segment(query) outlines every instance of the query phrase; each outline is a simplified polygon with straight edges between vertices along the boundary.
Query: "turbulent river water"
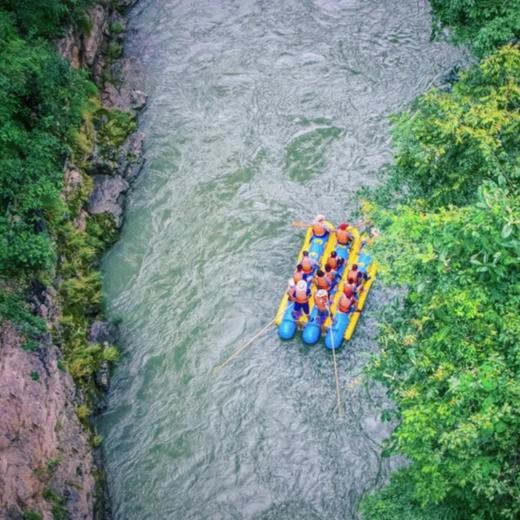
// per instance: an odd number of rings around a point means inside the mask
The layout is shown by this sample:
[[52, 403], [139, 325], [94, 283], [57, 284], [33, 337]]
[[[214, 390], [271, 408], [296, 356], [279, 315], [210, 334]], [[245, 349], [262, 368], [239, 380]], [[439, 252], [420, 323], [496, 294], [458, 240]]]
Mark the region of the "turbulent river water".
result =
[[107, 410], [98, 422], [104, 439], [109, 486], [116, 519], [355, 519], [360, 496], [386, 479], [394, 463], [380, 457], [380, 445], [390, 428], [378, 419], [385, 404], [382, 389], [362, 382], [362, 369], [375, 349], [377, 310], [385, 305], [385, 292], [375, 287], [353, 341], [337, 355], [344, 413], [340, 419], [336, 412], [332, 359], [322, 346], [306, 347], [298, 340], [282, 344], [274, 328], [216, 376], [210, 371], [264, 324], [272, 319], [302, 241], [302, 231], [291, 227], [291, 221], [323, 213], [333, 222], [349, 219], [358, 207], [353, 195], [359, 187], [375, 185], [379, 168], [391, 159], [388, 115], [401, 109], [465, 59], [460, 51], [443, 42], [430, 42], [429, 4], [421, 0], [141, 0], [130, 14], [125, 56], [130, 60], [132, 81], [151, 96], [140, 123], [146, 134], [146, 165], [129, 198], [121, 240], [108, 253], [103, 263], [105, 291], [111, 318], [121, 320], [123, 356], [114, 377]]

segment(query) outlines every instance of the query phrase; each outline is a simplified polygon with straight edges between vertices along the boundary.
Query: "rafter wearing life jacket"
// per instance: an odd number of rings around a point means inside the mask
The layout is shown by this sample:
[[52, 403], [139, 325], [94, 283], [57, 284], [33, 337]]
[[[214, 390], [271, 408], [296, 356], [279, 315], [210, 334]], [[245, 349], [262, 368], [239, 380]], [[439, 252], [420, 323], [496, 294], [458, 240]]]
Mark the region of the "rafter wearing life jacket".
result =
[[329, 266], [327, 265], [325, 268], [325, 276], [328, 280], [330, 285], [330, 290], [332, 290], [337, 282], [337, 271], [333, 269]]
[[337, 271], [341, 266], [343, 263], [343, 258], [339, 257], [336, 251], [333, 251], [327, 260], [326, 266], [330, 266], [333, 269]]
[[357, 303], [357, 299], [355, 293], [349, 288], [344, 289], [338, 304], [338, 309], [340, 312], [347, 313], [353, 311]]
[[314, 220], [312, 224], [312, 228], [313, 236], [317, 238], [322, 238], [334, 230], [331, 226], [326, 223], [324, 215], [317, 215]]
[[309, 252], [307, 251], [303, 251], [302, 255], [303, 255], [301, 262], [303, 273], [304, 280], [305, 279], [312, 274], [316, 265], [315, 261], [309, 257]]
[[347, 230], [350, 226], [346, 223], [341, 223], [336, 230], [336, 238], [338, 243], [344, 246], [348, 245], [349, 243], [352, 239], [352, 234]]
[[304, 279], [303, 265], [302, 264], [298, 264], [296, 267], [296, 269], [293, 275], [293, 278], [295, 282], [296, 283]]
[[296, 285], [294, 296], [294, 307], [292, 313], [294, 319], [298, 319], [302, 312], [308, 316], [309, 314], [309, 301], [311, 292], [309, 286], [305, 280], [300, 280]]
[[328, 292], [324, 289], [319, 289], [316, 293], [314, 298], [314, 302], [317, 309], [317, 318], [321, 325], [328, 316], [329, 314], [329, 297]]
[[327, 291], [330, 289], [331, 284], [328, 278], [325, 276], [325, 272], [320, 269], [317, 272], [315, 277], [313, 281], [318, 289], [323, 289]]
[[290, 278], [288, 282], [287, 294], [288, 296], [289, 301], [293, 302], [295, 298], [296, 284], [294, 278]]

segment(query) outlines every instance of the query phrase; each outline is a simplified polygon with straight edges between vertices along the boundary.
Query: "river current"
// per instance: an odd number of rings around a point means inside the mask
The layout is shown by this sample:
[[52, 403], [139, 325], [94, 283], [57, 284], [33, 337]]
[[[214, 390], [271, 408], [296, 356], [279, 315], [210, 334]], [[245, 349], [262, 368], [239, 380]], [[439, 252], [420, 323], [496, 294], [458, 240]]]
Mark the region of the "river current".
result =
[[322, 345], [307, 347], [299, 339], [283, 344], [272, 329], [216, 375], [211, 370], [273, 318], [304, 234], [289, 224], [322, 213], [335, 223], [351, 217], [358, 208], [354, 191], [378, 182], [378, 170], [391, 160], [388, 115], [406, 107], [418, 94], [441, 82], [444, 75], [455, 65], [466, 61], [461, 51], [444, 42], [431, 42], [429, 5], [421, 0], [141, 0], [130, 14], [125, 53], [131, 64], [131, 82], [149, 94], [149, 103], [140, 120], [146, 135], [146, 164], [128, 200], [121, 239], [103, 259], [104, 285], [110, 317], [121, 322], [122, 357], [114, 376], [107, 409], [99, 421], [115, 518], [119, 520], [210, 519], [355, 519], [361, 495], [386, 480], [396, 461], [380, 458], [382, 440], [390, 433], [390, 426], [380, 421], [381, 412], [388, 404], [380, 387], [363, 380], [362, 369], [376, 350], [377, 313], [389, 297], [376, 283], [353, 340], [337, 354], [344, 415], [337, 415], [332, 358]]

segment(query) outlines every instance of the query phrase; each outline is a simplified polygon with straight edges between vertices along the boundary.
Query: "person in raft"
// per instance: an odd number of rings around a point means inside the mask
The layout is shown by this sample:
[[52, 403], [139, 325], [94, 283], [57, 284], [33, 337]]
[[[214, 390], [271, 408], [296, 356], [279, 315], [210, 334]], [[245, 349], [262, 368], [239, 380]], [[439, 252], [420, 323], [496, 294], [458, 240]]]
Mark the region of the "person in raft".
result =
[[361, 285], [362, 282], [366, 281], [370, 278], [367, 273], [361, 272], [358, 268], [358, 264], [353, 264], [351, 269], [347, 275], [347, 281], [350, 285], [354, 284], [357, 286]]
[[301, 280], [296, 284], [296, 288], [294, 294], [294, 307], [292, 313], [293, 318], [297, 321], [302, 312], [307, 316], [309, 316], [309, 301], [311, 292], [310, 288], [305, 280]]
[[314, 302], [317, 309], [316, 319], [320, 326], [323, 324], [329, 315], [329, 300], [328, 302], [329, 297], [328, 292], [324, 289], [319, 289], [316, 293], [314, 298]]
[[293, 279], [296, 283], [304, 279], [303, 265], [301, 263], [296, 266], [296, 269], [293, 275]]
[[303, 280], [306, 280], [312, 275], [317, 264], [317, 262], [309, 256], [309, 252], [305, 250], [302, 254], [302, 258], [301, 262], [303, 275]]
[[320, 214], [316, 216], [312, 224], [313, 237], [320, 238], [326, 237], [330, 233], [335, 231], [334, 227], [333, 227], [325, 221], [325, 216]]
[[288, 282], [287, 294], [288, 296], [289, 301], [294, 301], [296, 288], [296, 283], [294, 279], [295, 278], [290, 278]]
[[347, 223], [341, 223], [338, 227], [335, 232], [336, 234], [337, 243], [338, 243], [343, 246], [347, 246], [353, 238], [352, 235], [348, 229], [351, 226]]
[[326, 266], [330, 266], [332, 269], [336, 271], [343, 265], [344, 261], [341, 257], [339, 257], [336, 251], [332, 251], [332, 252], [328, 259], [327, 258]]
[[328, 278], [323, 270], [319, 269], [316, 274], [315, 279], [314, 277], [313, 282], [316, 286], [318, 290], [322, 289], [328, 291], [330, 290], [331, 284]]
[[329, 282], [330, 289], [328, 290], [332, 291], [334, 288], [337, 282], [337, 271], [333, 269], [328, 265], [326, 265], [325, 270], [325, 276]]
[[356, 293], [352, 289], [352, 288], [346, 285], [340, 299], [338, 305], [338, 311], [344, 313], [349, 313], [355, 311], [361, 312], [356, 309], [357, 301]]

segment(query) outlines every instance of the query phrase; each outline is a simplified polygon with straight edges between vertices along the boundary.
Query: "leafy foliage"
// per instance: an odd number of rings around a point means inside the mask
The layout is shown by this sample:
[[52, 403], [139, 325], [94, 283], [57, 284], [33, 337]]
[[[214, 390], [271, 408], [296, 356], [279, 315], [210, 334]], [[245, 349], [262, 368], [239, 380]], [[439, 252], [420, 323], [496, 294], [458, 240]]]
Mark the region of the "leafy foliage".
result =
[[482, 56], [491, 52], [497, 47], [505, 44], [518, 42], [520, 35], [520, 0], [430, 0], [435, 17], [440, 24], [449, 25], [454, 29], [456, 42], [470, 42], [478, 55]]
[[382, 352], [370, 365], [370, 373], [385, 384], [398, 407], [400, 423], [387, 445], [388, 452], [405, 455], [411, 464], [393, 476], [389, 487], [363, 501], [362, 508], [366, 519], [436, 518], [483, 519], [520, 518], [520, 406], [520, 262], [519, 113], [520, 50], [506, 46], [466, 73], [450, 93], [429, 92], [419, 99], [414, 109], [397, 117], [394, 133], [397, 153], [390, 186], [398, 181], [408, 195], [389, 208], [368, 204], [367, 209], [384, 232], [373, 248], [388, 281], [408, 288], [403, 307], [384, 323], [380, 338]]
[[16, 26], [22, 35], [29, 37], [53, 38], [62, 34], [64, 27], [73, 23], [82, 23], [85, 9], [94, 3], [94, 0], [3, 0], [2, 4], [2, 8], [11, 13], [11, 16]]
[[516, 48], [505, 47], [462, 75], [461, 79], [449, 93], [433, 90], [420, 97], [412, 108], [395, 117], [393, 135], [397, 151], [394, 176], [400, 184], [406, 183], [411, 194], [416, 197], [428, 198], [427, 205], [462, 204], [471, 200], [482, 181], [486, 179], [493, 180], [502, 185], [515, 185], [520, 179], [520, 54]]
[[70, 68], [66, 62], [42, 43], [28, 43], [19, 37], [6, 14], [0, 11], [0, 237], [0, 274], [6, 275], [23, 272], [47, 271], [51, 269], [55, 260], [55, 252], [52, 239], [52, 227], [63, 217], [64, 207], [59, 195], [63, 180], [63, 160], [72, 142], [72, 130], [81, 124], [82, 117], [81, 113], [88, 95], [92, 95], [96, 90], [81, 73]]

